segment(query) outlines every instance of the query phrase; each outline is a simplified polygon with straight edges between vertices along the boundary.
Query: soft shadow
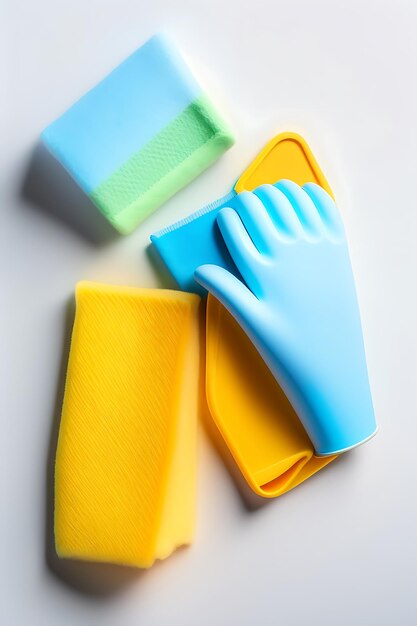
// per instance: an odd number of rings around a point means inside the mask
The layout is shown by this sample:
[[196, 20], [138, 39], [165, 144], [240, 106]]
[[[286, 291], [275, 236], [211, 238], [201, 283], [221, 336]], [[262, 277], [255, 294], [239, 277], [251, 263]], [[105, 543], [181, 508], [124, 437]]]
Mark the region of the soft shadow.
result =
[[21, 189], [21, 195], [27, 204], [70, 228], [91, 244], [98, 246], [108, 243], [117, 238], [118, 234], [75, 182], [60, 163], [50, 154], [40, 140], [32, 151]]
[[[211, 416], [206, 399], [205, 379], [206, 347], [206, 335], [205, 331], [206, 323], [206, 299], [204, 298], [201, 303], [200, 310], [200, 344], [201, 372], [199, 386], [199, 415], [205, 431], [210, 441], [226, 468], [240, 496], [245, 509], [249, 511], [253, 511], [261, 508], [267, 504], [269, 500], [261, 497], [254, 493], [244, 478], [219, 432]], [[179, 289], [155, 247], [151, 242], [146, 249], [146, 253], [156, 273], [160, 287], [170, 289]]]
[[168, 289], [174, 289], [174, 290], [179, 288], [159, 254], [157, 250], [154, 245], [150, 243], [145, 250], [147, 256], [156, 274], [158, 281], [158, 287]]
[[253, 492], [240, 471], [228, 448], [220, 434], [211, 416], [206, 402], [204, 397], [205, 406], [202, 411], [202, 420], [204, 429], [217, 454], [223, 463], [231, 478], [241, 499], [243, 505], [247, 512], [253, 512], [262, 508], [273, 501], [270, 499], [264, 498]]
[[141, 570], [117, 565], [85, 562], [59, 558], [55, 550], [54, 537], [54, 476], [55, 460], [67, 366], [75, 308], [74, 298], [66, 304], [64, 319], [64, 345], [58, 379], [57, 387], [46, 467], [46, 495], [45, 556], [46, 564], [51, 573], [78, 593], [94, 597], [107, 597], [113, 595], [139, 579], [145, 573]]
[[320, 469], [321, 470], [314, 475], [308, 480], [313, 479], [324, 472], [332, 470], [334, 472], [346, 471], [344, 467], [346, 464], [350, 465], [357, 462], [358, 452], [360, 453], [360, 446], [353, 449], [338, 455], [331, 463]]
[[[199, 418], [203, 425], [204, 430], [219, 457], [223, 462], [241, 498], [242, 502], [247, 510], [252, 511], [260, 508], [265, 505], [268, 501], [254, 493], [249, 486], [241, 473], [228, 448], [220, 434], [211, 416], [206, 399], [205, 362], [206, 364], [206, 335], [205, 331], [206, 323], [206, 299], [203, 298], [199, 309], [200, 315], [199, 325], [200, 329], [200, 353], [201, 365], [199, 381]], [[159, 287], [169, 289], [179, 289], [155, 247], [151, 242], [146, 249], [146, 253], [156, 273]]]
[[204, 299], [200, 308], [200, 329], [201, 327], [200, 339], [201, 373], [199, 390], [200, 398], [200, 417], [204, 430], [216, 452], [223, 463], [233, 482], [241, 499], [243, 505], [246, 511], [250, 512], [258, 510], [268, 504], [272, 500], [261, 497], [254, 493], [246, 481], [215, 424], [209, 409], [206, 397], [206, 379], [205, 375], [206, 355], [206, 335], [205, 331], [206, 323], [206, 300]]

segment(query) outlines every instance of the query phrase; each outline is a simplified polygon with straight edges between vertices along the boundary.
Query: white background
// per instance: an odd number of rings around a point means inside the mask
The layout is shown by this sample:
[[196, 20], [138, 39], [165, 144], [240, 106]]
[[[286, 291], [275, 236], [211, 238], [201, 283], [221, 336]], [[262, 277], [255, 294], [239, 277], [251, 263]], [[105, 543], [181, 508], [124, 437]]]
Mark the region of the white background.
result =
[[[407, 626], [416, 623], [417, 435], [416, 385], [417, 155], [417, 4], [413, 1], [313, 1], [141, 0], [3, 1], [0, 20], [1, 115], [0, 126], [2, 321], [1, 373], [1, 482], [0, 623], [10, 626], [110, 625], [253, 626], [314, 624], [348, 626], [354, 624]], [[59, 562], [53, 554], [50, 529], [50, 471], [60, 407], [71, 316], [67, 312], [76, 281], [84, 279], [151, 287], [166, 284], [153, 268], [145, 252], [150, 233], [225, 193], [266, 141], [280, 130], [299, 130], [308, 140], [336, 195], [346, 223], [361, 306], [371, 381], [380, 432], [372, 442], [348, 455], [285, 496], [254, 509], [246, 506], [233, 479], [202, 429], [199, 452], [198, 528], [195, 543], [145, 573]], [[36, 146], [40, 131], [154, 32], [163, 29], [176, 40], [232, 125], [238, 142], [223, 158], [147, 220], [131, 237], [116, 237], [60, 168]]]

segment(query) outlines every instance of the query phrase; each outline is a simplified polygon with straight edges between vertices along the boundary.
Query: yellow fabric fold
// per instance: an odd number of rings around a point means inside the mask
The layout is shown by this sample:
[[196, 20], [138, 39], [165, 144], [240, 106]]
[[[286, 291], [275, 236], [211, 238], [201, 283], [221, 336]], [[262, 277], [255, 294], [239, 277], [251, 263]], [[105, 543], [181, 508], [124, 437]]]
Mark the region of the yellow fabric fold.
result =
[[55, 542], [58, 555], [64, 557], [148, 567], [158, 558], [166, 558], [177, 546], [192, 542], [194, 524], [196, 465], [196, 427], [198, 400], [199, 349], [198, 344], [198, 296], [169, 290], [123, 288], [82, 282], [76, 288], [76, 314], [73, 331], [55, 466]]

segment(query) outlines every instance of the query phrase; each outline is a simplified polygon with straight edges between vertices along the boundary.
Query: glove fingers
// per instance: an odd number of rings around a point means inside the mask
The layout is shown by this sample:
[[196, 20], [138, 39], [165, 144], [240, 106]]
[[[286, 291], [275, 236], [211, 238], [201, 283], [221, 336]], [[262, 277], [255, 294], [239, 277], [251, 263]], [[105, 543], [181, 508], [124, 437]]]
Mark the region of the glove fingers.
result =
[[260, 255], [254, 244], [237, 212], [233, 209], [227, 207], [218, 212], [217, 221], [227, 248], [236, 266], [247, 285], [256, 295], [259, 291], [259, 285], [257, 277], [258, 273], [257, 268], [261, 260]]
[[281, 180], [275, 185], [279, 190], [283, 192], [290, 202], [303, 228], [305, 233], [309, 238], [317, 239], [323, 234], [322, 222], [315, 206], [309, 195], [299, 186], [294, 182], [287, 180]]
[[303, 190], [307, 193], [313, 202], [328, 232], [333, 235], [339, 238], [344, 236], [344, 228], [339, 211], [334, 201], [326, 191], [318, 185], [313, 183], [308, 183], [303, 186]]
[[215, 296], [229, 311], [238, 321], [243, 327], [247, 326], [249, 320], [256, 314], [255, 307], [259, 302], [247, 287], [237, 278], [227, 270], [219, 266], [207, 264], [197, 268], [194, 274], [194, 279]]
[[239, 194], [239, 204], [237, 208], [239, 214], [254, 244], [260, 253], [268, 255], [272, 253], [276, 244], [275, 229], [271, 219], [261, 200], [253, 192], [244, 191]]
[[287, 197], [278, 189], [274, 186], [269, 184], [265, 184], [258, 187], [254, 192], [263, 204], [271, 219], [277, 233], [283, 241], [300, 237], [302, 234], [302, 229], [300, 221], [295, 213], [291, 204]]

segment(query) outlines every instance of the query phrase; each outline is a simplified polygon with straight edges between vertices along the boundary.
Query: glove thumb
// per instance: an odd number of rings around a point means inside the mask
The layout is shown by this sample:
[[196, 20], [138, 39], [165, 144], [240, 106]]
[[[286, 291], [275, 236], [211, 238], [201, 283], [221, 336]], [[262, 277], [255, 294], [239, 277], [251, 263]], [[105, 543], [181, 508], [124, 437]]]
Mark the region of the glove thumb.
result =
[[216, 265], [207, 264], [197, 268], [194, 274], [195, 280], [216, 297], [238, 321], [245, 331], [256, 313], [255, 306], [260, 303], [253, 294], [242, 282], [226, 269]]

